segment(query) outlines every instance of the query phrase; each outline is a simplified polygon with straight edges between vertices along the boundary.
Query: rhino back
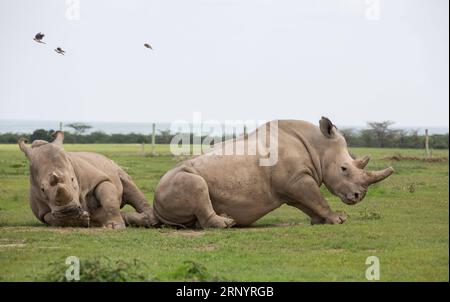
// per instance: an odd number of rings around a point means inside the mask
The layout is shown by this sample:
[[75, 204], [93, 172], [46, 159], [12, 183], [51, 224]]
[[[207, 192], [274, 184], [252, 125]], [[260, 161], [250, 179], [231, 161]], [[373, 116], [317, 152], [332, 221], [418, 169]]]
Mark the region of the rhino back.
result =
[[[282, 204], [286, 187], [290, 185], [290, 181], [297, 179], [305, 174], [311, 175], [319, 182], [321, 181], [320, 164], [320, 156], [317, 151], [315, 145], [320, 143], [320, 129], [309, 122], [290, 120], [280, 120], [278, 124], [278, 162], [273, 166], [261, 166], [259, 161], [260, 157], [255, 155], [212, 155], [216, 152], [199, 156], [190, 160], [190, 164], [207, 182], [212, 203], [214, 208], [218, 213], [224, 212], [232, 217], [240, 224], [247, 224], [278, 207]], [[256, 134], [252, 133], [247, 136], [249, 140], [254, 139]], [[237, 144], [244, 139], [236, 139]], [[225, 143], [232, 144], [231, 140]]]
[[[97, 170], [91, 171], [90, 170], [90, 174], [96, 171], [106, 174], [116, 187], [118, 188], [119, 192], [122, 192], [122, 186], [121, 182], [120, 177], [123, 176], [129, 177], [127, 173], [122, 169], [112, 160], [102, 155], [97, 153], [87, 152], [68, 152], [68, 153], [72, 160], [79, 161], [83, 161], [88, 163]], [[85, 175], [89, 177], [89, 174]]]

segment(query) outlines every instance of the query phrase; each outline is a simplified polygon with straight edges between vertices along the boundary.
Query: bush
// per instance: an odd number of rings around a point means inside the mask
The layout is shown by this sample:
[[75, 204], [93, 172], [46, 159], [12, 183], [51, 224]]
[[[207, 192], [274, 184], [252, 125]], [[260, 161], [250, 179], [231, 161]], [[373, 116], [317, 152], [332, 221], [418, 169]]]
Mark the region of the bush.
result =
[[53, 130], [37, 129], [31, 134], [29, 139], [31, 143], [32, 142], [35, 140], [41, 140], [52, 141], [53, 139], [51, 135], [54, 131]]
[[[137, 281], [153, 281], [155, 280], [151, 277], [138, 272], [138, 269], [147, 266], [142, 261], [135, 259], [131, 262], [127, 262], [123, 260], [112, 260], [106, 257], [99, 257], [101, 258], [88, 259], [80, 262], [80, 282], [114, 282]], [[62, 282], [66, 282], [65, 272], [68, 267], [63, 260], [49, 264], [51, 267], [50, 272], [39, 279], [44, 279], [39, 281]]]
[[172, 274], [171, 278], [181, 281], [193, 281], [197, 282], [206, 281], [226, 281], [222, 279], [215, 275], [210, 274], [205, 266], [192, 260], [187, 260]]

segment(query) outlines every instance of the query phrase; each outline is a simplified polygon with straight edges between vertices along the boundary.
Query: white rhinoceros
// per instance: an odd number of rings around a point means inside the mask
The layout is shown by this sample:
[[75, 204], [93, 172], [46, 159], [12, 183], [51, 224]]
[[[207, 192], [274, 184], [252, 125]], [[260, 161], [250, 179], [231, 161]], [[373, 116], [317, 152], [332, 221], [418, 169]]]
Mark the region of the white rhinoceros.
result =
[[[64, 133], [59, 131], [54, 134], [55, 140], [51, 143], [41, 140], [34, 141], [30, 149], [23, 138], [19, 140], [20, 149], [24, 152], [30, 163], [30, 181], [29, 202], [34, 215], [41, 221], [52, 226], [102, 226], [115, 229], [125, 228], [125, 225], [130, 225], [150, 227], [156, 225], [152, 209], [144, 195], [133, 182], [130, 176], [111, 160], [99, 154], [87, 152], [65, 152], [63, 148]], [[125, 204], [131, 204], [138, 212], [121, 212], [120, 210]]]
[[[244, 226], [252, 223], [271, 211], [285, 204], [298, 208], [309, 216], [312, 224], [339, 224], [345, 222], [347, 218], [345, 214], [332, 211], [320, 191], [320, 185], [325, 184], [329, 191], [338, 196], [346, 204], [356, 204], [364, 198], [369, 186], [384, 179], [392, 174], [394, 170], [390, 167], [381, 171], [364, 171], [370, 157], [355, 159], [348, 153], [346, 141], [329, 119], [321, 118], [319, 127], [305, 121], [287, 120], [276, 121], [278, 138], [278, 162], [272, 166], [261, 166], [259, 158], [252, 148], [261, 148], [262, 143], [255, 143], [258, 139], [258, 132], [265, 131], [270, 135], [271, 129], [267, 130], [269, 124], [265, 124], [246, 137], [230, 140], [216, 146], [210, 151], [181, 163], [164, 175], [156, 188], [153, 208], [155, 217], [165, 224], [187, 227], [195, 226], [224, 228], [235, 225]], [[221, 155], [223, 150], [233, 148], [233, 146], [246, 145], [247, 151], [245, 155]]]

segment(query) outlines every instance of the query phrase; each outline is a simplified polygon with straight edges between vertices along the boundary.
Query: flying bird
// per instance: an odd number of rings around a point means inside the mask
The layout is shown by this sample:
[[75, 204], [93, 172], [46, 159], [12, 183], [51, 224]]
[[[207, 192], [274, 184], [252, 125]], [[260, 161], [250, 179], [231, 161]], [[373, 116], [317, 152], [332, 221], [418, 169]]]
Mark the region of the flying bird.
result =
[[55, 52], [56, 52], [63, 55], [65, 54], [65, 52], [61, 47], [57, 47], [55, 50]]
[[144, 45], [145, 47], [153, 50], [153, 49], [150, 44], [146, 43]]
[[37, 33], [33, 39], [35, 41], [39, 43], [40, 43], [47, 44], [41, 40], [43, 39], [45, 35], [40, 32], [38, 33]]

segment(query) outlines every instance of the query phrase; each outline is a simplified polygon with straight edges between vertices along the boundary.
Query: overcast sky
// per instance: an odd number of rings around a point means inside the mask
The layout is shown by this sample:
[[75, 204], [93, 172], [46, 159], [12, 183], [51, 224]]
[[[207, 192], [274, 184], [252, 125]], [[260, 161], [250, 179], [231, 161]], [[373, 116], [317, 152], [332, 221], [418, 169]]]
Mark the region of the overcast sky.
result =
[[[193, 111], [202, 112], [203, 119], [232, 120], [252, 120], [289, 118], [316, 121], [325, 114], [338, 124], [363, 125], [368, 121], [394, 120], [397, 126], [448, 126], [449, 96], [449, 2], [445, 0], [380, 0], [379, 15], [376, 0], [310, 0], [306, 1], [268, 0], [163, 0], [156, 1], [104, 0], [80, 0], [80, 20], [68, 20], [66, 0], [0, 0], [0, 119], [10, 119], [149, 122], [156, 121], [191, 120]], [[47, 44], [38, 44], [31, 39], [40, 31], [44, 33]], [[58, 45], [67, 51], [65, 57], [52, 51]], [[142, 45], [147, 41], [154, 47], [153, 52]]]

